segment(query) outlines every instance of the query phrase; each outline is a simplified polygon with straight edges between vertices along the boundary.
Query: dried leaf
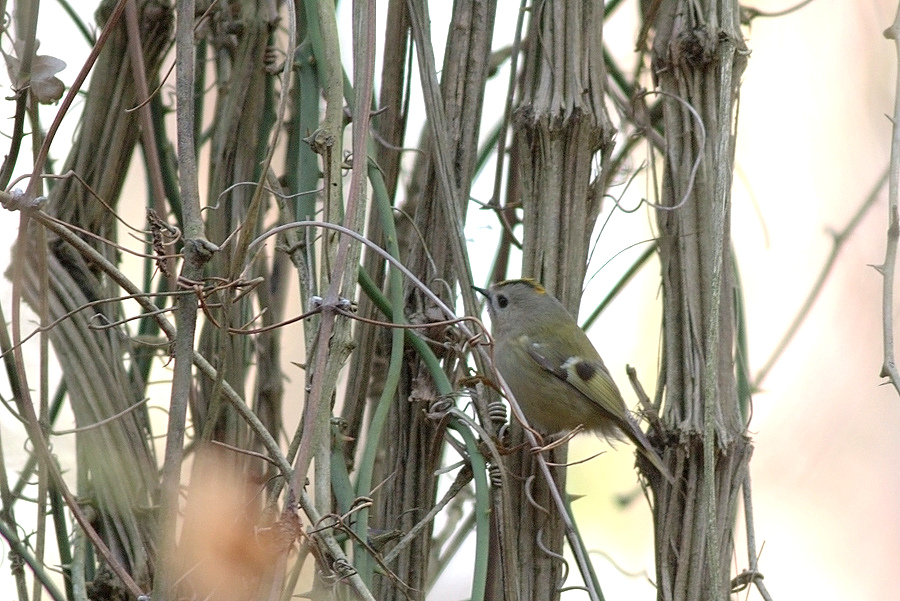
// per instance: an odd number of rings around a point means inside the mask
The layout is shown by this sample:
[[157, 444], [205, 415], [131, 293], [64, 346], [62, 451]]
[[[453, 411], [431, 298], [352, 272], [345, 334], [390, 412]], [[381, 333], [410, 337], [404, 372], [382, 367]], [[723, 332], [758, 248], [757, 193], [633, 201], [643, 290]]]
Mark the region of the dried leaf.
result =
[[59, 100], [65, 89], [64, 83], [55, 75], [66, 67], [66, 63], [61, 59], [47, 55], [35, 55], [32, 60], [30, 79], [21, 73], [21, 42], [14, 43], [15, 55], [0, 50], [5, 58], [10, 79], [15, 89], [20, 90], [28, 87], [36, 99], [43, 104], [50, 104]]

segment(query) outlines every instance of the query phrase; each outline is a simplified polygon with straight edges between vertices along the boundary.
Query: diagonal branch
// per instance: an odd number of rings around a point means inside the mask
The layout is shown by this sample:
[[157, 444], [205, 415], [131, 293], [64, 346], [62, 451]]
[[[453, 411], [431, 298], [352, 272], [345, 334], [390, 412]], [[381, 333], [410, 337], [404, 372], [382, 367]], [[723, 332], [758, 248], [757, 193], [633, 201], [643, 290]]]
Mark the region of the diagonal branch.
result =
[[895, 358], [893, 332], [893, 294], [898, 241], [900, 237], [900, 167], [900, 5], [893, 24], [884, 32], [886, 38], [894, 40], [898, 59], [898, 71], [897, 75], [898, 89], [895, 93], [890, 164], [889, 198], [887, 243], [884, 262], [878, 269], [884, 278], [882, 304], [884, 358], [880, 376], [888, 378], [895, 389], [900, 393], [900, 372], [897, 367]]
[[807, 317], [818, 298], [846, 242], [853, 233], [865, 215], [878, 199], [882, 189], [888, 180], [889, 171], [886, 170], [842, 230], [832, 233], [832, 248], [807, 296], [800, 309], [765, 364], [757, 373], [752, 383], [753, 390], [759, 390], [771, 370], [780, 358]]

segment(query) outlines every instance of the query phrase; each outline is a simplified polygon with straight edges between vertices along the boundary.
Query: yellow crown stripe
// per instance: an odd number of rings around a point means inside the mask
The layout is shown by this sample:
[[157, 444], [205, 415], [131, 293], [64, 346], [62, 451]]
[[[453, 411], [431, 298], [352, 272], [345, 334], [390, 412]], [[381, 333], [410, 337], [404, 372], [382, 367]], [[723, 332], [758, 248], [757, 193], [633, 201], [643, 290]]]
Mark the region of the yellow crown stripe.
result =
[[518, 279], [510, 279], [499, 282], [494, 286], [504, 286], [509, 284], [520, 283], [525, 284], [532, 287], [537, 293], [545, 294], [546, 290], [540, 283], [535, 280], [531, 278], [520, 278]]

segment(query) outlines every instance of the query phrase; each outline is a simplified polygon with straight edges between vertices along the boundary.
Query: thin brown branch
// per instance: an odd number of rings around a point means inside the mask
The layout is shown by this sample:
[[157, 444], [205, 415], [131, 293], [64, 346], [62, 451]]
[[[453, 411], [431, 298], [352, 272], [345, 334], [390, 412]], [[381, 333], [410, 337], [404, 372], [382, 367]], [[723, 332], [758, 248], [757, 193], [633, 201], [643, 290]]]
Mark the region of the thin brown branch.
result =
[[43, 171], [49, 152], [50, 146], [61, 124], [62, 120], [68, 111], [96, 61], [107, 40], [124, 12], [127, 0], [118, 0], [100, 34], [89, 55], [61, 103], [54, 119], [46, 134], [37, 157], [34, 163], [34, 168], [26, 192], [26, 197], [33, 198], [39, 189], [40, 175]]
[[801, 9], [812, 3], [813, 0], [804, 0], [787, 8], [775, 11], [765, 11], [752, 7], [741, 7], [741, 20], [742, 24], [749, 25], [754, 18], [761, 17], [773, 18], [785, 16]]
[[751, 386], [755, 390], [759, 390], [773, 367], [790, 344], [800, 327], [804, 322], [818, 299], [837, 260], [847, 241], [855, 231], [862, 219], [878, 199], [884, 186], [888, 181], [889, 170], [884, 172], [846, 224], [840, 231], [832, 233], [832, 247], [828, 256], [820, 269], [817, 277], [799, 310], [773, 351], [769, 358], [756, 374]]
[[[316, 4], [316, 15], [320, 24], [324, 57], [320, 67], [324, 76], [325, 113], [319, 130], [311, 136], [311, 145], [322, 157], [325, 184], [323, 201], [327, 215], [338, 214], [338, 208], [343, 204], [341, 175], [342, 171], [340, 135], [343, 116], [343, 101], [342, 74], [334, 7], [324, 0], [319, 0]], [[303, 488], [315, 451], [328, 436], [328, 425], [324, 397], [328, 394], [329, 366], [335, 366], [329, 350], [334, 347], [330, 344], [335, 325], [335, 311], [323, 311], [319, 327], [315, 373], [321, 375], [313, 379], [311, 389], [303, 409], [303, 434], [294, 463], [294, 471], [291, 481], [291, 487], [295, 492]], [[335, 307], [343, 279], [347, 248], [344, 244], [339, 244], [338, 251], [340, 258], [329, 275], [332, 279], [324, 296], [323, 307]], [[329, 264], [333, 249], [327, 245], [323, 258], [323, 265]], [[327, 499], [316, 499], [321, 511], [331, 503]], [[348, 206], [347, 213], [356, 213], [356, 202]], [[328, 469], [317, 463], [316, 469]], [[254, 246], [254, 241], [248, 245], [248, 250]], [[326, 494], [330, 499], [330, 489]]]
[[[180, 276], [188, 280], [196, 280], [202, 276], [203, 268], [217, 249], [205, 237], [200, 201], [194, 134], [195, 129], [194, 64], [194, 32], [195, 0], [179, 0], [176, 4], [176, 117], [178, 160], [182, 201], [184, 233], [184, 260]], [[173, 348], [174, 362], [165, 450], [162, 470], [161, 503], [162, 526], [159, 532], [159, 545], [165, 555], [175, 550], [178, 499], [181, 477], [188, 400], [192, 387], [192, 372], [197, 315], [197, 303], [192, 297], [179, 297], [176, 310], [177, 335]], [[169, 567], [162, 564], [154, 583], [154, 596], [164, 598], [172, 594], [174, 579]]]
[[472, 480], [472, 473], [468, 463], [466, 463], [459, 471], [454, 481], [440, 501], [434, 505], [418, 523], [406, 532], [401, 540], [384, 556], [383, 560], [385, 564], [389, 564], [398, 556], [400, 552], [414, 540], [426, 526], [428, 526], [441, 510], [451, 502]]
[[753, 514], [751, 483], [750, 475], [748, 470], [742, 485], [748, 558], [748, 568], [745, 573], [748, 575], [748, 580], [752, 582], [757, 588], [764, 601], [772, 601], [772, 597], [768, 592], [763, 581], [763, 577], [758, 568], [758, 554], [755, 536], [755, 528]]
[[900, 6], [898, 6], [898, 12], [892, 25], [884, 33], [885, 37], [894, 40], [897, 57], [897, 80], [894, 105], [890, 165], [887, 242], [884, 261], [879, 270], [883, 277], [882, 313], [884, 358], [880, 376], [887, 377], [897, 392], [900, 393], [900, 372], [897, 367], [895, 357], [893, 316], [894, 304], [893, 300], [895, 273], [898, 243], [900, 239], [900, 168]]
[[139, 16], [135, 0], [127, 0], [125, 20], [128, 33], [128, 50], [131, 63], [136, 95], [140, 104], [139, 115], [141, 126], [141, 134], [146, 152], [146, 157], [152, 197], [151, 202], [158, 214], [165, 215], [165, 195], [162, 172], [150, 107], [148, 103], [150, 97], [149, 88], [146, 78], [146, 70], [140, 37]]
[[116, 414], [89, 425], [63, 430], [51, 430], [49, 434], [57, 436], [80, 433], [106, 425], [129, 414], [135, 410], [145, 405], [150, 399], [148, 397]]

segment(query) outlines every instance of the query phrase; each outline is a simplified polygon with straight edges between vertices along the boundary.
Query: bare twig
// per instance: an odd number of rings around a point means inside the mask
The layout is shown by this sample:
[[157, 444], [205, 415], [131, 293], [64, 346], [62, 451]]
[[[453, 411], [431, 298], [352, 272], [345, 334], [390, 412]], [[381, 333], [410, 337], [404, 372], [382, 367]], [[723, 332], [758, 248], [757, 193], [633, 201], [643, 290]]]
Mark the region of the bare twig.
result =
[[865, 215], [878, 199], [882, 189], [888, 180], [889, 170], [885, 171], [847, 223], [839, 232], [832, 232], [832, 248], [806, 298], [800, 309], [783, 336], [764, 365], [757, 373], [752, 384], [754, 389], [758, 390], [794, 337], [816, 302], [846, 242], [853, 233]]
[[[341, 159], [340, 134], [343, 116], [343, 85], [334, 9], [324, 0], [317, 0], [316, 5], [316, 15], [319, 22], [324, 56], [320, 66], [324, 79], [325, 113], [319, 130], [311, 136], [313, 148], [322, 155], [324, 178], [324, 203], [326, 215], [342, 204]], [[303, 433], [297, 455], [294, 462], [294, 472], [290, 487], [296, 491], [302, 489], [316, 448], [328, 437], [329, 428], [324, 399], [329, 378], [327, 369], [331, 353], [328, 352], [335, 325], [335, 311], [326, 309], [322, 314], [317, 336], [319, 352], [315, 360], [317, 377], [312, 380], [312, 386], [303, 410]], [[336, 306], [343, 278], [339, 275], [332, 278], [331, 283], [324, 295], [323, 308]], [[343, 244], [339, 246], [340, 257], [329, 275], [343, 274], [346, 258], [346, 248]], [[326, 250], [323, 262], [327, 265], [331, 250]], [[348, 213], [356, 210], [353, 204], [347, 207]], [[250, 242], [248, 250], [255, 244]], [[320, 500], [327, 503], [327, 499]]]
[[893, 318], [893, 295], [898, 239], [900, 239], [900, 206], [900, 155], [900, 5], [893, 24], [884, 32], [886, 38], [894, 40], [898, 60], [897, 87], [894, 106], [890, 166], [888, 222], [887, 242], [884, 262], [878, 269], [884, 278], [883, 287], [882, 308], [884, 359], [880, 375], [888, 378], [896, 391], [900, 394], [900, 375], [896, 363], [894, 349]]
[[143, 52], [141, 48], [139, 17], [135, 0], [127, 0], [125, 21], [128, 33], [128, 51], [131, 62], [137, 98], [140, 106], [139, 111], [139, 117], [141, 125], [141, 134], [146, 152], [148, 171], [148, 176], [152, 193], [152, 205], [159, 215], [165, 215], [165, 195], [162, 172], [156, 138], [154, 132], [151, 110], [148, 102], [150, 95], [147, 80]]
[[146, 404], [150, 399], [147, 397], [116, 414], [91, 424], [75, 428], [63, 430], [51, 430], [49, 434], [57, 436], [80, 433], [103, 426], [111, 422], [121, 418]]
[[745, 573], [748, 577], [756, 586], [765, 601], [772, 601], [772, 597], [768, 592], [763, 581], [763, 577], [758, 568], [758, 554], [756, 544], [753, 514], [751, 483], [749, 469], [743, 482], [742, 487], [744, 506], [748, 561], [748, 568]]
[[785, 16], [791, 13], [798, 11], [811, 3], [814, 0], [802, 0], [801, 2], [787, 8], [775, 11], [764, 11], [753, 7], [741, 6], [741, 20], [742, 24], [749, 25], [752, 19], [759, 17], [766, 17], [771, 18]]
[[630, 365], [626, 365], [626, 371], [634, 391], [640, 403], [643, 413], [659, 436], [665, 438], [666, 430], [659, 417], [658, 410], [653, 404], [646, 393], [637, 375], [636, 369]]
[[[178, 163], [182, 191], [184, 236], [184, 259], [180, 276], [189, 281], [201, 278], [203, 269], [216, 249], [205, 237], [201, 211], [194, 135], [195, 127], [194, 79], [195, 75], [193, 26], [195, 13], [195, 0], [178, 0], [176, 7], [176, 83], [177, 108], [176, 112]], [[194, 345], [197, 317], [197, 301], [186, 295], [178, 299], [176, 316], [177, 334], [174, 345], [174, 361], [165, 452], [162, 473], [161, 495], [162, 527], [159, 533], [159, 544], [166, 554], [171, 553], [175, 546], [177, 512], [185, 433], [187, 405], [192, 386], [192, 368], [194, 360]], [[175, 583], [169, 568], [163, 564], [154, 583], [154, 597], [165, 598], [172, 594], [170, 588]]]
[[385, 564], [389, 564], [398, 556], [401, 551], [420, 535], [421, 531], [432, 522], [439, 512], [467, 486], [472, 479], [472, 472], [466, 463], [463, 468], [458, 472], [456, 478], [440, 501], [433, 506], [414, 527], [408, 530], [400, 541], [384, 556], [383, 560]]

